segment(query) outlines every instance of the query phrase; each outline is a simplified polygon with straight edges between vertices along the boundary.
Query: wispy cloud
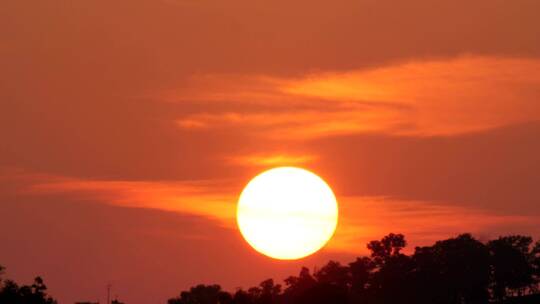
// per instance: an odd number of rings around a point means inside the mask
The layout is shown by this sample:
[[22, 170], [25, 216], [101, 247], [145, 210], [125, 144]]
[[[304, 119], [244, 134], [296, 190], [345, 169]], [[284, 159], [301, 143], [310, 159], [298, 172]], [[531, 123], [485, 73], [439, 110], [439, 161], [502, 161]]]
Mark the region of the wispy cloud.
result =
[[[284, 78], [256, 76], [214, 75], [196, 77], [184, 89], [166, 94], [166, 99], [170, 101], [189, 101], [222, 103], [230, 106], [225, 110], [194, 112], [180, 117], [177, 122], [179, 127], [188, 129], [240, 127], [269, 137], [296, 139], [365, 132], [378, 132], [390, 134], [427, 136], [461, 134], [540, 119], [540, 104], [537, 100], [540, 96], [540, 60], [493, 57], [460, 57], [456, 58], [427, 61], [417, 61], [378, 68], [335, 73], [322, 72], [309, 74], [294, 78]], [[238, 104], [244, 105], [244, 108], [235, 109]]]
[[233, 157], [227, 157], [226, 159], [235, 165], [246, 166], [264, 167], [271, 166], [282, 166], [303, 165], [316, 161], [317, 157], [313, 155], [303, 154], [296, 154], [296, 155], [285, 153], [275, 153], [273, 154], [261, 154], [245, 155]]
[[185, 182], [163, 181], [120, 181], [69, 179], [65, 178], [54, 181], [42, 181], [31, 184], [28, 191], [32, 194], [47, 195], [74, 194], [81, 200], [94, 201], [121, 206], [129, 207], [157, 209], [201, 216], [219, 221], [226, 226], [234, 225], [233, 220], [235, 216], [235, 191], [229, 186], [217, 182], [205, 181]]
[[[458, 233], [471, 232], [480, 237], [495, 237], [500, 233], [521, 233], [539, 235], [540, 231], [535, 223], [540, 220], [539, 216], [497, 214], [483, 209], [476, 209], [432, 202], [399, 200], [387, 197], [338, 196], [339, 206], [339, 224], [334, 237], [325, 249], [332, 251], [353, 253], [357, 254], [366, 251], [365, 245], [368, 241], [379, 238], [390, 232], [404, 233], [408, 238], [412, 246], [428, 244], [438, 239], [449, 237]], [[148, 208], [199, 216], [212, 220], [227, 228], [236, 229], [235, 211], [237, 197], [241, 189], [236, 189], [224, 182], [201, 181], [197, 182], [145, 181], [120, 181], [88, 180], [30, 175], [27, 187], [21, 191], [21, 195], [36, 195], [43, 196], [68, 195], [82, 201], [90, 201], [127, 207]]]
[[341, 197], [340, 202], [340, 222], [335, 236], [329, 245], [329, 249], [354, 253], [366, 251], [366, 243], [371, 240], [378, 239], [390, 232], [405, 234], [410, 244], [409, 251], [416, 246], [428, 245], [438, 240], [453, 236], [460, 233], [472, 233], [481, 238], [489, 238], [496, 237], [500, 234], [510, 234], [515, 233], [540, 235], [540, 231], [535, 224], [540, 220], [538, 216], [496, 214], [487, 210], [471, 208], [431, 202], [398, 200], [384, 197]]

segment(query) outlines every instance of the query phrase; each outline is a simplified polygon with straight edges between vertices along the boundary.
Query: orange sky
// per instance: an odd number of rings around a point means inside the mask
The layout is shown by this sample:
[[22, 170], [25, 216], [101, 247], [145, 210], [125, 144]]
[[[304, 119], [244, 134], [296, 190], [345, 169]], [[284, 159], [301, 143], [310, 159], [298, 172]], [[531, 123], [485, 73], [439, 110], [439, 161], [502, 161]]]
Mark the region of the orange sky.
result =
[[[63, 302], [105, 299], [105, 284], [113, 283], [113, 292], [129, 303], [157, 303], [196, 283], [219, 283], [228, 289], [251, 286], [269, 277], [280, 279], [297, 271], [301, 265], [312, 267], [333, 258], [346, 262], [365, 251], [365, 243], [391, 232], [405, 233], [412, 247], [467, 231], [482, 239], [515, 232], [540, 237], [540, 188], [540, 18], [540, 2], [533, 0], [427, 1], [351, 0], [325, 1], [254, 1], [162, 0], [30, 1], [6, 0], [0, 13], [0, 193], [1, 265], [7, 266], [7, 276], [28, 283], [36, 274], [43, 275], [53, 295]], [[280, 165], [298, 165], [315, 171], [334, 188], [340, 205], [340, 222], [335, 236], [324, 250], [302, 261], [273, 261], [254, 252], [241, 238], [234, 221], [235, 201], [246, 182], [259, 171]]]

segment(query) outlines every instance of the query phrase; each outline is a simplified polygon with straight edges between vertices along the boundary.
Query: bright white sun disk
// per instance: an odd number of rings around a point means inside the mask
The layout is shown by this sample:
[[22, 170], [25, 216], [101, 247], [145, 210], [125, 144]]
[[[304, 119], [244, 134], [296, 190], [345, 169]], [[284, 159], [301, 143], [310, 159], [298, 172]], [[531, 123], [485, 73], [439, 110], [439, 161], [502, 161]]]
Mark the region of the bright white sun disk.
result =
[[244, 189], [239, 200], [237, 210], [237, 222], [243, 236], [252, 247], [259, 252], [273, 258], [280, 259], [298, 259], [309, 255], [319, 250], [330, 240], [337, 226], [338, 208], [336, 199], [330, 187], [319, 177], [310, 171], [293, 167], [279, 167], [264, 172], [252, 179]]

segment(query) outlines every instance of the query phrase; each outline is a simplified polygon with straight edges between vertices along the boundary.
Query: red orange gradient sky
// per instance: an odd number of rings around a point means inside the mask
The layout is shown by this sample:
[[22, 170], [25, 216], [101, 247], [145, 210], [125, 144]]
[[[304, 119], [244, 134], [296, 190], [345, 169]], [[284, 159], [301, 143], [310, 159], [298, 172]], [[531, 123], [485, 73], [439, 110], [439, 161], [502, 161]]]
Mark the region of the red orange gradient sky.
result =
[[[28, 283], [37, 274], [44, 276], [52, 294], [64, 303], [82, 300], [105, 300], [105, 284], [113, 283], [113, 294], [130, 303], [160, 303], [195, 283], [219, 283], [228, 289], [251, 286], [269, 277], [281, 279], [305, 265], [312, 267], [333, 258], [345, 262], [365, 252], [365, 243], [393, 231], [406, 234], [411, 248], [466, 231], [483, 240], [500, 234], [519, 233], [540, 237], [540, 37], [539, 0], [430, 1], [426, 0], [251, 1], [165, 0], [26, 1], [6, 0], [0, 11], [0, 238], [0, 264], [8, 267], [6, 276]], [[274, 261], [256, 253], [242, 239], [234, 224], [235, 204], [241, 189], [254, 174], [278, 165], [298, 165], [315, 171], [333, 187], [340, 204], [340, 222], [335, 236], [324, 250], [302, 261]]]

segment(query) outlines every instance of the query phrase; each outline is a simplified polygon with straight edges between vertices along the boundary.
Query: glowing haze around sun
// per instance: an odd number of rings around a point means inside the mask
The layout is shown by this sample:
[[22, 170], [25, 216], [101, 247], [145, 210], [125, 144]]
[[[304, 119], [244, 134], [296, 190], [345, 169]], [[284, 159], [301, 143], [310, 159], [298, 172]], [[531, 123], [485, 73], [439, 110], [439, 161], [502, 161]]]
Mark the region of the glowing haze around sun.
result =
[[240, 196], [237, 208], [237, 223], [244, 238], [255, 250], [271, 258], [289, 260], [302, 258], [314, 253], [323, 247], [331, 238], [336, 228], [338, 219], [338, 208], [337, 201], [331, 189], [325, 181], [310, 171], [294, 167], [278, 167], [264, 172], [253, 178], [244, 189]]

